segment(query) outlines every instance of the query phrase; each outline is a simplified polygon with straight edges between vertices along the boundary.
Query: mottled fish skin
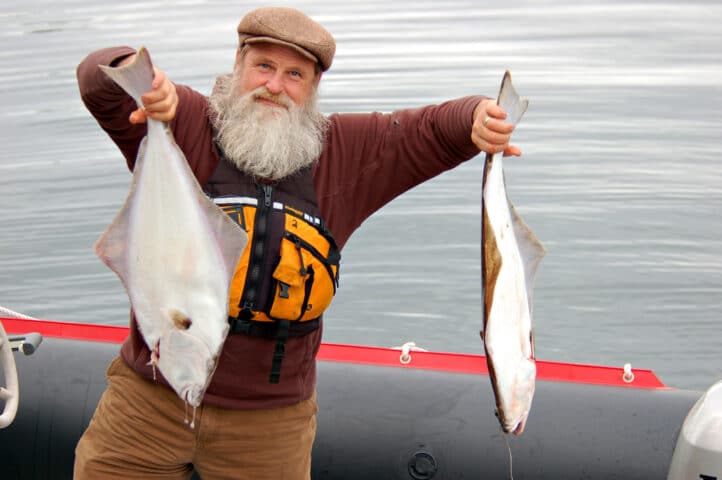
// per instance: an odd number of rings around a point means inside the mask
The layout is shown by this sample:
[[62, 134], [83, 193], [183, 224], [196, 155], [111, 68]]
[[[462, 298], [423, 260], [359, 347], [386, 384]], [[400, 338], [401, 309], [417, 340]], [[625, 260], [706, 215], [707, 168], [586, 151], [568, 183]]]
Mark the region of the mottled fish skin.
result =
[[[503, 153], [486, 156], [482, 194], [482, 258], [483, 324], [482, 336], [496, 402], [496, 412], [504, 433], [521, 434], [527, 421], [534, 393], [536, 372], [534, 353], [532, 321], [532, 296], [535, 276], [539, 264], [545, 252], [542, 244], [517, 213], [508, 198], [506, 191], [503, 170]], [[506, 122], [515, 124], [520, 120], [529, 103], [518, 95], [511, 82], [511, 74], [507, 71], [502, 82], [498, 103], [507, 114]]]
[[[151, 361], [180, 397], [194, 407], [199, 406], [217, 364], [217, 360], [229, 329], [227, 318], [229, 285], [239, 259], [247, 242], [247, 235], [203, 193], [167, 125], [149, 118], [147, 122], [148, 132], [140, 147], [134, 169], [131, 187], [124, 205], [112, 223], [96, 242], [95, 250], [100, 259], [119, 276], [128, 294], [141, 334], [152, 353]], [[152, 65], [147, 49], [141, 48], [132, 64], [117, 68], [99, 67], [141, 105], [140, 96], [151, 90], [153, 75]]]

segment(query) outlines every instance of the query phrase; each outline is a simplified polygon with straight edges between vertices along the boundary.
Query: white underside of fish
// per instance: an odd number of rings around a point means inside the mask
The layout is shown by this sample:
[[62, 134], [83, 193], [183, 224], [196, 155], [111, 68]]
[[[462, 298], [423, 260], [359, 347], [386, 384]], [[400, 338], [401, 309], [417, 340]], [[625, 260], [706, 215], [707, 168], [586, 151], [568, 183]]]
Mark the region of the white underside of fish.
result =
[[[118, 275], [126, 288], [140, 332], [151, 352], [151, 361], [180, 397], [193, 407], [199, 406], [214, 371], [229, 328], [227, 319], [229, 287], [236, 265], [247, 243], [247, 235], [203, 193], [166, 124], [148, 118], [148, 133], [141, 145], [134, 168], [131, 187], [124, 205], [112, 223], [96, 242], [95, 251], [102, 261]], [[140, 104], [140, 95], [151, 90], [152, 66], [146, 50], [141, 48], [133, 64], [121, 68], [100, 67]]]
[[[482, 199], [482, 251], [484, 306], [484, 326], [482, 335], [496, 401], [496, 412], [504, 432], [519, 434], [523, 431], [531, 407], [535, 386], [536, 368], [534, 358], [532, 319], [532, 295], [536, 271], [545, 251], [542, 244], [517, 213], [508, 198], [506, 190], [503, 169], [503, 155], [500, 153], [486, 158]], [[498, 102], [508, 115], [506, 121], [515, 124], [520, 120], [528, 105], [527, 100], [519, 97], [511, 83], [511, 78], [508, 71], [504, 77]]]

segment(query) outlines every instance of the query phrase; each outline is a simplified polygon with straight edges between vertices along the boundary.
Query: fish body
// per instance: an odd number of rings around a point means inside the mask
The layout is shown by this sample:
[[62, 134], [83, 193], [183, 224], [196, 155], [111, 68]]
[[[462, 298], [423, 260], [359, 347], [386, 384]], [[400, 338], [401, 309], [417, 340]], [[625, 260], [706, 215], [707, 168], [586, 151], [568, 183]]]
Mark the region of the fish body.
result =
[[[496, 402], [496, 413], [504, 432], [519, 435], [524, 429], [534, 395], [536, 371], [532, 323], [532, 295], [536, 271], [545, 252], [542, 244], [517, 213], [507, 196], [503, 170], [503, 153], [486, 155], [482, 193], [482, 275], [483, 325], [482, 336]], [[505, 72], [497, 104], [507, 113], [506, 121], [516, 125], [528, 107], [528, 101], [518, 95], [511, 82], [510, 73]]]
[[[151, 364], [158, 369], [182, 400], [195, 407], [199, 406], [217, 364], [218, 357], [229, 329], [227, 318], [229, 286], [238, 261], [247, 243], [247, 235], [203, 193], [182, 152], [175, 142], [167, 124], [148, 118], [147, 123], [148, 131], [139, 148], [130, 189], [124, 205], [110, 225], [95, 244], [95, 252], [102, 261], [119, 276], [128, 294], [140, 332], [152, 353]], [[102, 70], [141, 105], [140, 95], [151, 90], [153, 75], [152, 65], [147, 49], [141, 48], [132, 64], [117, 68], [101, 66]]]

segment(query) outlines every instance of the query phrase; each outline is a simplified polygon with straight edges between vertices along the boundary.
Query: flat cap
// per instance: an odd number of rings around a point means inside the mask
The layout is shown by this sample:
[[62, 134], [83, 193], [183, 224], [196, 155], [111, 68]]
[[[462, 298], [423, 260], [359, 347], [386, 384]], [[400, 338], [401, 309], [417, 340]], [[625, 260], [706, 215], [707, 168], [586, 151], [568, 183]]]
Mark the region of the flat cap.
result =
[[245, 15], [238, 25], [239, 48], [245, 44], [264, 43], [271, 43], [287, 46], [292, 48], [311, 60], [320, 64], [323, 72], [330, 68], [336, 48], [333, 36], [322, 26], [303, 13], [293, 8], [277, 7], [264, 7], [252, 11]]

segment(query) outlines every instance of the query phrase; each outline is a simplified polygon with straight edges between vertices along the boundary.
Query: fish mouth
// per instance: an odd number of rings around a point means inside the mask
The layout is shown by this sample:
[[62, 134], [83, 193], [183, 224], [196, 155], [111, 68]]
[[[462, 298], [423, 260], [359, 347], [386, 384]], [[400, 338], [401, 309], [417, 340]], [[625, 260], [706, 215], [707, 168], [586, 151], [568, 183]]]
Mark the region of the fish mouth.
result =
[[516, 436], [520, 435], [523, 431], [525, 427], [525, 421], [527, 419], [525, 419], [521, 421], [520, 421], [518, 425], [516, 427], [511, 433]]
[[524, 412], [518, 419], [513, 419], [505, 418], [502, 414], [498, 408], [495, 412], [495, 414], [500, 421], [500, 423], [502, 430], [506, 435], [510, 433], [516, 436], [520, 436], [525, 427], [529, 412]]
[[505, 422], [503, 428], [504, 432], [514, 434], [512, 435], [518, 436], [522, 433], [525, 428], [528, 413], [524, 413], [518, 421], [514, 422]]
[[203, 390], [197, 386], [185, 386], [181, 391], [181, 397], [191, 406], [196, 407], [200, 406], [203, 394]]

